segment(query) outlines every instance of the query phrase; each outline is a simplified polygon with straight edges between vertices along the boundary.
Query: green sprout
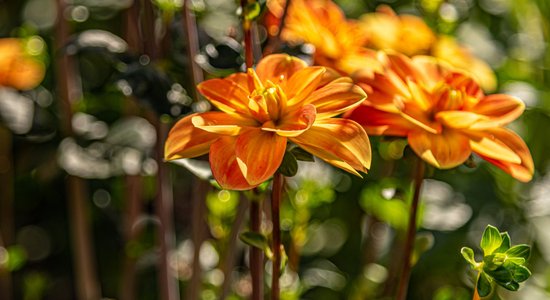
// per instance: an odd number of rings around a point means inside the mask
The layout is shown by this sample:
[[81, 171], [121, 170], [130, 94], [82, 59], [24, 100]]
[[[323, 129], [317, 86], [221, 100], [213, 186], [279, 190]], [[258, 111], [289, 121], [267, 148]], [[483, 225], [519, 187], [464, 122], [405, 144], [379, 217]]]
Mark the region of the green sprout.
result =
[[530, 254], [530, 246], [523, 244], [516, 245], [512, 247], [510, 237], [507, 232], [501, 232], [494, 226], [488, 225], [483, 234], [480, 245], [483, 251], [484, 256], [482, 261], [476, 262], [474, 258], [474, 252], [471, 248], [465, 247], [461, 248], [461, 253], [474, 269], [478, 271], [476, 286], [477, 291], [480, 297], [485, 297], [491, 294], [495, 286], [495, 283], [511, 291], [517, 291], [520, 283], [526, 280], [530, 277], [531, 273], [528, 268], [524, 266]]

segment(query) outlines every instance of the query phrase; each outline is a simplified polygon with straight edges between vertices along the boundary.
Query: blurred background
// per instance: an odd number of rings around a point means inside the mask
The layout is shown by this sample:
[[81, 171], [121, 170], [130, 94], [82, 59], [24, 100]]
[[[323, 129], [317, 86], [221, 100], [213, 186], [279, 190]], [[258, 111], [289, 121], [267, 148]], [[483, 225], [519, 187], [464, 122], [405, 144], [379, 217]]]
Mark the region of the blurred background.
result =
[[[220, 190], [209, 183], [208, 167], [201, 159], [169, 164], [162, 161], [163, 140], [174, 121], [187, 113], [210, 110], [209, 103], [197, 99], [192, 83], [203, 78], [225, 76], [242, 69], [238, 4], [232, 0], [191, 0], [191, 11], [184, 12], [182, 0], [0, 0], [0, 37], [16, 37], [24, 39], [27, 52], [46, 66], [46, 74], [40, 85], [24, 91], [0, 86], [0, 299], [247, 299], [251, 292], [246, 246], [237, 236], [248, 227], [247, 206], [253, 195]], [[422, 196], [422, 220], [415, 249], [409, 299], [459, 300], [472, 298], [473, 274], [459, 252], [464, 245], [480, 253], [478, 242], [487, 223], [509, 232], [513, 243], [528, 243], [534, 248], [528, 265], [534, 274], [516, 294], [499, 289], [495, 299], [550, 299], [550, 133], [550, 50], [550, 2], [546, 0], [428, 0], [404, 1], [336, 0], [348, 17], [357, 18], [385, 3], [397, 12], [418, 15], [437, 33], [451, 35], [495, 70], [498, 82], [496, 91], [520, 97], [526, 103], [526, 112], [510, 127], [524, 138], [531, 151], [537, 171], [531, 183], [520, 183], [496, 168], [479, 160], [449, 171], [428, 170]], [[410, 160], [393, 160], [387, 154], [388, 142], [373, 137], [373, 171], [361, 180], [318, 162], [300, 164], [298, 175], [288, 179], [287, 195], [282, 208], [281, 222], [289, 263], [281, 279], [282, 299], [389, 299], [396, 284], [395, 270], [407, 218], [407, 199], [410, 192]], [[307, 57], [308, 49], [285, 47], [287, 51]], [[259, 26], [259, 42], [265, 43], [266, 29]], [[264, 231], [270, 231], [269, 212], [265, 212]]]

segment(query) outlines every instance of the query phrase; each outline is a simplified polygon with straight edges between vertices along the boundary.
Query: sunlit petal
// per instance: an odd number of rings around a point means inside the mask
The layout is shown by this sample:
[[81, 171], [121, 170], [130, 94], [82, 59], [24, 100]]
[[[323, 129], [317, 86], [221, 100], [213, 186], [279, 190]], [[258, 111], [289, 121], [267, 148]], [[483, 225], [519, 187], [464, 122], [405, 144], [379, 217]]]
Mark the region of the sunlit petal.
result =
[[447, 169], [455, 167], [463, 163], [471, 155], [471, 150], [468, 137], [463, 134], [453, 130], [445, 130], [440, 134], [434, 134], [424, 131], [419, 130], [409, 133], [408, 138], [409, 144], [416, 154], [431, 165], [441, 169]]
[[401, 136], [406, 136], [411, 130], [417, 127], [405, 119], [399, 114], [390, 113], [371, 107], [362, 105], [356, 108], [352, 111], [343, 115], [347, 118], [354, 120], [364, 127], [368, 134], [378, 135]]
[[505, 142], [498, 139], [498, 137], [493, 134], [489, 131], [478, 131], [470, 130], [464, 132], [470, 137], [470, 145], [473, 151], [483, 156], [512, 163], [517, 164], [521, 163], [521, 158], [511, 149], [507, 146]]
[[521, 100], [512, 96], [501, 94], [485, 96], [477, 105], [472, 108], [472, 111], [488, 117], [486, 121], [482, 122], [478, 122], [471, 128], [479, 129], [483, 128], [500, 127], [506, 125], [519, 117], [523, 113], [525, 106]]
[[236, 150], [237, 161], [242, 172], [247, 181], [251, 185], [257, 185], [265, 181], [271, 177], [279, 167], [282, 161], [286, 148], [287, 138], [276, 134], [272, 132], [263, 131], [259, 129], [253, 129], [242, 134], [237, 138], [235, 152]]
[[247, 190], [256, 186], [248, 183], [244, 177], [238, 164], [235, 152], [237, 137], [220, 137], [216, 142], [211, 145], [209, 158], [213, 176], [223, 189], [240, 190]]
[[[305, 150], [336, 166], [341, 167], [343, 161], [354, 169], [366, 173], [370, 167], [371, 161], [371, 150], [369, 141], [367, 135], [362, 127], [354, 121], [346, 119], [325, 119], [316, 122], [310, 129], [301, 135], [290, 139]], [[344, 168], [347, 172], [357, 173]]]
[[199, 114], [193, 114], [185, 117], [177, 122], [170, 131], [165, 144], [165, 149], [164, 158], [167, 160], [172, 160], [182, 158], [190, 158], [199, 156], [207, 153], [211, 144], [221, 136], [196, 128], [192, 123], [191, 119]]
[[258, 76], [262, 82], [266, 82], [268, 80], [276, 84], [280, 84], [284, 85], [289, 78], [295, 73], [304, 68], [308, 65], [302, 60], [296, 57], [293, 57], [286, 54], [274, 54], [267, 56], [261, 60], [256, 69]]
[[338, 115], [345, 111], [349, 110], [360, 105], [362, 101], [366, 98], [366, 95], [362, 89], [356, 85], [354, 85], [349, 79], [344, 78], [338, 79], [315, 91], [304, 102], [315, 105], [317, 112], [317, 119], [323, 119]]
[[315, 106], [311, 105], [306, 105], [300, 109], [296, 109], [283, 116], [283, 118], [276, 124], [272, 121], [264, 123], [262, 127], [262, 130], [275, 132], [279, 135], [288, 137], [292, 137], [297, 136], [301, 134], [305, 131], [309, 129], [315, 121], [316, 117], [316, 111]]
[[492, 136], [492, 138], [499, 143], [503, 144], [519, 157], [521, 161], [519, 163], [515, 163], [497, 158], [494, 158], [495, 155], [490, 156], [486, 156], [481, 153], [476, 151], [482, 158], [502, 169], [513, 177], [523, 182], [527, 182], [531, 180], [534, 172], [534, 164], [531, 155], [527, 146], [519, 136], [508, 129], [502, 128], [496, 128], [485, 131]]
[[[222, 111], [228, 113], [237, 113], [245, 115], [249, 113], [247, 105], [249, 92], [247, 86], [242, 86], [231, 80], [225, 79], [210, 79], [199, 84], [197, 88], [201, 94], [205, 96], [210, 102]], [[241, 81], [241, 77], [237, 77], [239, 83]]]
[[237, 135], [244, 129], [251, 127], [260, 126], [254, 119], [241, 117], [238, 115], [229, 114], [222, 112], [205, 112], [192, 117], [191, 121], [194, 126], [205, 131], [222, 135], [230, 135], [232, 136]]
[[469, 128], [475, 126], [476, 123], [488, 119], [488, 118], [482, 115], [473, 112], [465, 111], [443, 111], [436, 114], [436, 120], [440, 122], [444, 125], [448, 127], [460, 129], [461, 128]]
[[298, 71], [290, 78], [287, 84], [285, 91], [289, 101], [288, 105], [292, 105], [298, 103], [300, 103], [314, 91], [319, 85], [324, 76], [323, 76], [326, 71], [326, 69], [322, 67], [309, 67]]

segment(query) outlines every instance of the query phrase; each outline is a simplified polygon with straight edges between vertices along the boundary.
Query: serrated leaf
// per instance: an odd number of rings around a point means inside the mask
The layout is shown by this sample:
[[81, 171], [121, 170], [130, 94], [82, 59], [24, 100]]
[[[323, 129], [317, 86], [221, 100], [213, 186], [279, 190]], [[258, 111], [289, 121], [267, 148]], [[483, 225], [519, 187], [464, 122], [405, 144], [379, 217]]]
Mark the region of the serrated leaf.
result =
[[299, 147], [293, 147], [290, 152], [294, 155], [297, 160], [302, 161], [313, 162], [315, 161], [314, 156], [310, 153]]
[[478, 293], [480, 297], [485, 297], [491, 294], [492, 290], [492, 286], [490, 278], [484, 273], [482, 271], [479, 276], [476, 284], [476, 288]]
[[527, 260], [530, 255], [531, 250], [530, 246], [523, 244], [519, 244], [521, 245], [516, 245], [508, 249], [505, 253], [507, 256], [515, 258], [522, 258], [526, 260]]
[[474, 255], [474, 251], [471, 248], [467, 247], [462, 247], [461, 249], [461, 253], [465, 260], [471, 264], [473, 268], [474, 267], [475, 267], [477, 263], [476, 263]]
[[495, 253], [502, 253], [506, 251], [510, 248], [511, 244], [511, 242], [509, 234], [506, 232], [502, 232], [504, 233], [500, 233], [501, 237], [502, 237], [502, 241], [500, 245], [494, 252]]
[[497, 228], [491, 225], [488, 225], [483, 233], [480, 245], [484, 252], [484, 255], [489, 255], [493, 253], [497, 248], [499, 248], [502, 243], [503, 239], [500, 233]]
[[297, 161], [295, 157], [291, 152], [287, 151], [284, 155], [283, 160], [278, 170], [280, 173], [287, 177], [291, 177], [295, 176], [298, 170], [298, 166]]
[[269, 243], [268, 245], [267, 237], [260, 233], [256, 232], [247, 231], [240, 234], [239, 238], [246, 244], [260, 249], [263, 250], [266, 248], [269, 248]]

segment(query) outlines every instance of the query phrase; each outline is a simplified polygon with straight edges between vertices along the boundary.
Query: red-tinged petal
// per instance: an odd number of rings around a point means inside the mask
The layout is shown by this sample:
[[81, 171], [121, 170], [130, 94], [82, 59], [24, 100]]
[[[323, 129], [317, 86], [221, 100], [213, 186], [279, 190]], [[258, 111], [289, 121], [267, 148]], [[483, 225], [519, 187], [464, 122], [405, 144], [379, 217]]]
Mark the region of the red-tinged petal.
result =
[[[363, 128], [357, 123], [348, 119], [326, 119], [315, 122], [313, 126], [301, 135], [289, 139], [305, 150], [334, 165], [341, 168], [345, 165], [349, 165], [354, 169], [366, 173], [371, 164], [371, 152], [370, 143], [367, 135]], [[348, 168], [344, 168], [346, 171], [351, 172]]]
[[271, 121], [264, 123], [261, 130], [274, 132], [281, 136], [290, 137], [298, 136], [310, 128], [315, 121], [316, 117], [316, 111], [315, 106], [310, 104], [302, 107], [302, 108], [293, 110], [288, 114], [284, 115], [282, 119], [276, 124]]
[[338, 115], [344, 112], [360, 105], [362, 101], [366, 98], [366, 95], [362, 89], [358, 86], [353, 84], [349, 78], [340, 78], [313, 92], [304, 102], [312, 104], [317, 108], [317, 120], [327, 118]]
[[450, 67], [443, 62], [431, 56], [426, 56], [420, 55], [412, 58], [412, 62], [418, 72], [413, 74], [416, 82], [421, 83], [429, 90], [431, 90], [445, 80], [445, 79], [451, 72]]
[[407, 103], [404, 107], [402, 111], [401, 116], [408, 121], [413, 124], [428, 132], [435, 134], [439, 134], [442, 130], [442, 125], [432, 120], [429, 115], [427, 111], [422, 109], [422, 108], [417, 106], [416, 103]]
[[473, 127], [478, 122], [488, 119], [488, 118], [482, 115], [473, 112], [463, 111], [444, 111], [437, 113], [435, 117], [437, 121], [441, 122], [444, 126], [454, 128], [460, 129], [469, 128]]
[[[234, 81], [226, 79], [210, 79], [199, 84], [197, 88], [201, 94], [205, 96], [212, 104], [222, 111], [229, 113], [236, 113], [245, 115], [249, 115], [248, 106], [248, 97], [249, 93], [247, 87], [241, 85]], [[242, 77], [236, 77], [240, 80]]]
[[519, 99], [512, 96], [502, 94], [488, 95], [476, 104], [472, 109], [473, 112], [489, 117], [483, 122], [478, 122], [471, 128], [479, 129], [497, 127], [503, 126], [518, 118], [523, 112], [525, 108], [524, 103]]
[[474, 152], [489, 158], [495, 159], [512, 163], [517, 164], [521, 163], [521, 158], [513, 151], [515, 150], [509, 148], [507, 144], [503, 141], [499, 140], [495, 135], [488, 131], [478, 131], [471, 130], [463, 132], [470, 137], [470, 146]]
[[237, 139], [235, 152], [236, 150], [237, 161], [242, 172], [247, 181], [251, 185], [258, 185], [270, 178], [274, 174], [281, 164], [286, 148], [287, 138], [271, 132], [268, 132], [258, 129], [248, 131], [240, 135]]
[[319, 85], [324, 76], [326, 69], [322, 67], [307, 67], [296, 72], [289, 80], [285, 88], [285, 92], [289, 100], [287, 105], [292, 105], [298, 103], [300, 103], [314, 91]]
[[494, 139], [505, 145], [515, 153], [521, 159], [521, 163], [515, 163], [486, 156], [481, 153], [475, 152], [481, 157], [489, 162], [502, 169], [516, 179], [523, 182], [527, 182], [531, 180], [534, 172], [534, 164], [529, 149], [523, 140], [516, 133], [504, 128], [493, 128], [485, 131], [489, 134], [491, 134]]
[[220, 137], [219, 135], [204, 131], [195, 127], [191, 122], [192, 118], [199, 114], [194, 114], [185, 117], [177, 122], [170, 131], [165, 144], [165, 151], [164, 156], [165, 160], [172, 160], [182, 158], [190, 158], [199, 156], [208, 153], [211, 144]]
[[409, 79], [407, 79], [407, 84], [411, 95], [411, 99], [421, 110], [426, 111], [430, 110], [433, 105], [433, 101], [429, 96], [426, 91], [413, 81]]
[[255, 187], [256, 185], [249, 184], [244, 177], [237, 161], [236, 154], [236, 145], [237, 137], [220, 137], [216, 142], [211, 145], [209, 159], [213, 175], [222, 188], [233, 190], [247, 190]]
[[307, 67], [307, 64], [302, 60], [296, 57], [293, 57], [286, 54], [273, 54], [265, 57], [259, 62], [256, 69], [256, 72], [263, 83], [269, 80], [276, 84], [280, 84], [284, 85], [289, 78], [295, 73], [300, 70]]
[[471, 149], [469, 143], [469, 138], [465, 135], [459, 132], [452, 130], [445, 130], [440, 134], [432, 134], [428, 132], [419, 130], [409, 133], [408, 138], [409, 144], [416, 154], [430, 164], [440, 169], [447, 169], [455, 167], [467, 160], [471, 153]]
[[205, 131], [221, 135], [227, 135], [234, 136], [239, 134], [244, 129], [251, 127], [256, 127], [260, 125], [254, 119], [248, 118], [244, 118], [238, 115], [230, 114], [222, 112], [206, 112], [194, 116], [191, 121], [194, 126]]
[[244, 73], [240, 72], [238, 73], [234, 73], [225, 78], [227, 80], [233, 81], [235, 83], [240, 87], [247, 91], [245, 93], [249, 94], [253, 91], [249, 89], [249, 78], [247, 74], [248, 73]]
[[368, 134], [375, 135], [403, 136], [407, 136], [410, 131], [417, 127], [405, 119], [399, 114], [390, 113], [371, 107], [362, 105], [349, 112], [344, 115], [345, 118], [351, 119], [362, 125]]

